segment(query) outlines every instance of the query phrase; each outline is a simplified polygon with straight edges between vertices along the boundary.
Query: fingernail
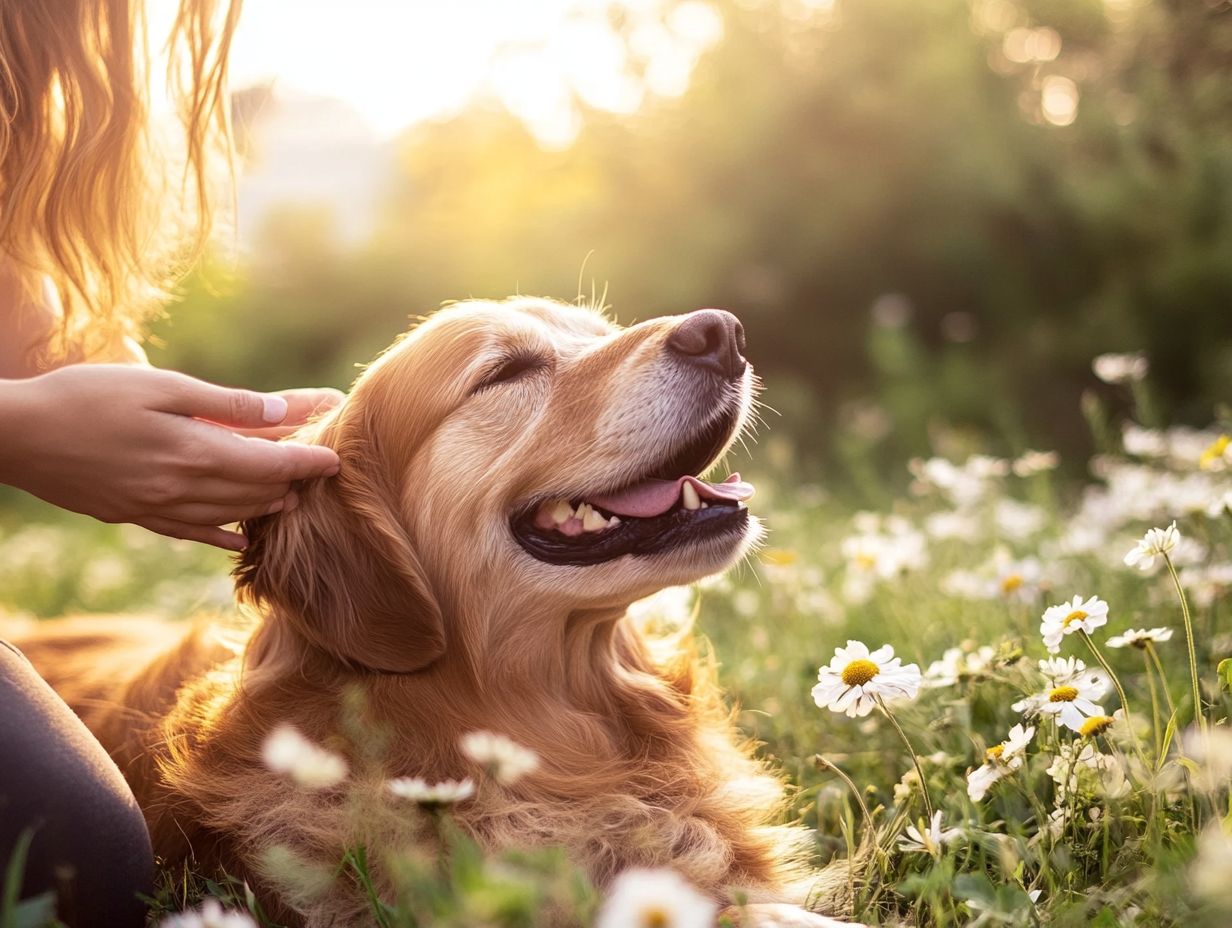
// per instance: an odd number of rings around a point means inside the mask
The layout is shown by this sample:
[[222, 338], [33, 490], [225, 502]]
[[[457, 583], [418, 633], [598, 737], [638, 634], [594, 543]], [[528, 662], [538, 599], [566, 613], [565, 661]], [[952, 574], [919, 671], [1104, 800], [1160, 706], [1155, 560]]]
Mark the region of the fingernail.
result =
[[265, 514], [269, 515], [277, 513], [283, 510], [285, 503], [285, 498], [276, 501], [268, 507]]
[[287, 400], [280, 396], [274, 395], [265, 395], [263, 398], [264, 407], [263, 414], [264, 421], [270, 424], [276, 424], [282, 422], [286, 417], [288, 410]]
[[291, 490], [283, 500], [283, 512], [290, 512], [298, 506], [299, 500], [298, 494]]

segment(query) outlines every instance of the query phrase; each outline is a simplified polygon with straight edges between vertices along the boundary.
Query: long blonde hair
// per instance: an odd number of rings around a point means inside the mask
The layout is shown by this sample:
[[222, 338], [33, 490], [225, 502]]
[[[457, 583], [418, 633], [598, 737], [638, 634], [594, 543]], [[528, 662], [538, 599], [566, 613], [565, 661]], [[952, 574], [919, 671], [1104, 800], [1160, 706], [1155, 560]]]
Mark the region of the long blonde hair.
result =
[[230, 132], [226, 85], [230, 45], [242, 0], [181, 0], [168, 42], [167, 88], [183, 126], [182, 138], [161, 138], [151, 120], [153, 72], [144, 0], [5, 0], [0, 3], [0, 251], [32, 293], [49, 279], [64, 307], [59, 331], [47, 349], [51, 354], [86, 353], [136, 334], [207, 243], [212, 223], [212, 165], [230, 165]]

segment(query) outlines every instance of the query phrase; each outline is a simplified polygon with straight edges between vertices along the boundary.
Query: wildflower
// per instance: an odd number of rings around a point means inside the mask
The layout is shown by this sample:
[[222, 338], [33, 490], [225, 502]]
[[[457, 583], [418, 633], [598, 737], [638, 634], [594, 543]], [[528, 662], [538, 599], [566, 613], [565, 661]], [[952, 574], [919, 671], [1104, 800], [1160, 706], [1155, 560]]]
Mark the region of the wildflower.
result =
[[1232, 464], [1232, 437], [1226, 434], [1221, 434], [1202, 452], [1199, 458], [1199, 467], [1203, 470], [1223, 469]]
[[916, 825], [907, 825], [907, 837], [900, 841], [898, 848], [905, 852], [925, 852], [936, 858], [940, 858], [944, 846], [962, 833], [959, 829], [942, 830], [941, 823], [943, 814], [942, 810], [936, 810], [930, 822], [926, 827], [922, 820]]
[[1046, 521], [1046, 516], [1043, 510], [1038, 506], [1006, 498], [996, 502], [994, 509], [994, 520], [997, 530], [1001, 536], [1015, 541], [1021, 541], [1040, 532]]
[[498, 782], [508, 785], [536, 769], [539, 764], [539, 758], [535, 753], [502, 735], [484, 731], [478, 731], [465, 734], [461, 740], [461, 748], [464, 754], [473, 761], [485, 767]]
[[993, 664], [996, 652], [992, 646], [982, 646], [977, 649], [954, 647], [946, 650], [941, 659], [933, 662], [923, 674], [922, 684], [926, 689], [953, 685], [962, 680], [977, 676], [988, 671]]
[[465, 800], [474, 794], [475, 788], [473, 781], [469, 778], [455, 781], [448, 780], [437, 783], [430, 783], [419, 777], [403, 777], [387, 781], [386, 786], [387, 790], [398, 798], [405, 799], [427, 806], [434, 806], [451, 804]]
[[1021, 477], [1028, 477], [1039, 473], [1056, 469], [1059, 464], [1059, 455], [1054, 451], [1043, 452], [1032, 450], [1028, 450], [1012, 462], [1012, 470], [1015, 475]]
[[1166, 555], [1176, 547], [1181, 539], [1174, 520], [1167, 529], [1153, 528], [1149, 529], [1141, 540], [1123, 557], [1126, 566], [1137, 566], [1142, 570], [1148, 570], [1153, 566], [1156, 558]]
[[1210, 502], [1205, 511], [1210, 518], [1217, 518], [1221, 516], [1226, 512], [1232, 513], [1232, 490], [1228, 490]]
[[1108, 621], [1108, 604], [1096, 597], [1091, 597], [1084, 602], [1080, 595], [1075, 595], [1072, 601], [1053, 606], [1047, 609], [1043, 615], [1040, 630], [1044, 642], [1050, 653], [1059, 653], [1060, 643], [1064, 636], [1081, 630], [1089, 634]]
[[1181, 735], [1181, 743], [1185, 756], [1194, 761], [1194, 766], [1188, 769], [1196, 788], [1207, 792], [1217, 792], [1226, 786], [1232, 775], [1232, 730], [1225, 726], [1212, 726], [1205, 733], [1195, 727], [1190, 727]]
[[311, 742], [290, 725], [280, 725], [266, 738], [263, 748], [263, 759], [267, 767], [277, 773], [286, 774], [299, 785], [311, 789], [326, 789], [339, 784], [348, 775], [348, 764], [342, 757]]
[[987, 749], [985, 753], [985, 763], [968, 774], [968, 795], [972, 800], [977, 802], [982, 800], [991, 786], [1022, 766], [1027, 748], [1035, 733], [1035, 727], [1016, 724], [1010, 731], [1006, 740]]
[[693, 888], [683, 877], [671, 870], [638, 868], [624, 871], [616, 878], [595, 922], [595, 928], [709, 928], [714, 924], [718, 907], [716, 903]]
[[1232, 882], [1228, 879], [1232, 870], [1232, 837], [1223, 830], [1218, 822], [1212, 822], [1202, 831], [1197, 843], [1197, 854], [1189, 874], [1191, 884], [1198, 895], [1227, 911], [1232, 908]]
[[811, 692], [817, 706], [837, 712], [844, 712], [850, 717], [867, 716], [875, 706], [877, 696], [884, 699], [915, 698], [921, 683], [921, 672], [916, 664], [901, 665], [901, 658], [895, 657], [892, 646], [886, 645], [870, 653], [866, 645], [859, 641], [849, 640], [845, 648], [837, 648], [830, 664], [819, 669], [818, 676], [819, 682]]
[[1115, 721], [1114, 716], [1096, 715], [1090, 717], [1085, 720], [1079, 729], [1079, 733], [1082, 737], [1093, 738], [1105, 732], [1112, 727]]
[[995, 572], [995, 593], [1007, 599], [1013, 599], [1021, 601], [1030, 601], [1038, 590], [1042, 572], [1038, 561], [1033, 558], [1013, 559], [1004, 548], [994, 553], [993, 563]]
[[1121, 798], [1131, 790], [1123, 765], [1116, 758], [1099, 752], [1091, 741], [1077, 742], [1063, 742], [1046, 772], [1057, 785], [1057, 798], [1062, 801], [1073, 790], [1096, 793], [1112, 798]]
[[1129, 646], [1144, 650], [1149, 643], [1158, 643], [1170, 640], [1172, 636], [1172, 629], [1165, 627], [1157, 627], [1150, 629], [1128, 629], [1122, 634], [1110, 637], [1106, 643], [1109, 648], [1121, 648]]
[[158, 923], [158, 928], [257, 928], [256, 922], [246, 913], [236, 910], [224, 910], [218, 899], [206, 898], [198, 909], [178, 913], [163, 919]]
[[1148, 373], [1150, 363], [1142, 352], [1120, 354], [1107, 353], [1097, 356], [1092, 363], [1092, 370], [1101, 381], [1110, 384], [1122, 384], [1142, 381]]
[[1050, 688], [1045, 695], [1046, 699], [1040, 703], [1038, 711], [1042, 714], [1055, 715], [1060, 723], [1078, 733], [1089, 717], [1105, 715], [1103, 707], [1093, 702], [1102, 696], [1105, 690], [1105, 684], [1096, 674], [1090, 674]]
[[1054, 687], [1071, 681], [1086, 671], [1086, 665], [1082, 660], [1071, 656], [1067, 658], [1053, 657], [1040, 660], [1038, 664], [1040, 671]]
[[1010, 705], [1012, 710], [1021, 714], [1027, 719], [1031, 719], [1037, 717], [1040, 713], [1040, 708], [1046, 701], [1046, 695], [1036, 693], [1030, 694]]

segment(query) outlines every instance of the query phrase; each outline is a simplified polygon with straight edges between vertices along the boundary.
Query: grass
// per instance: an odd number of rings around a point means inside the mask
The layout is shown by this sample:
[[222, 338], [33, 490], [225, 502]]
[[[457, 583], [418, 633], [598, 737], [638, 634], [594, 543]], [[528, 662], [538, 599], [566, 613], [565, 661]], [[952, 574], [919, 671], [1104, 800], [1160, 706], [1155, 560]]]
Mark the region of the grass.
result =
[[[864, 836], [876, 842], [858, 889], [855, 917], [867, 923], [936, 925], [1179, 925], [1218, 928], [1232, 921], [1232, 816], [1228, 788], [1232, 765], [1229, 682], [1232, 515], [1216, 503], [1232, 485], [1232, 463], [1206, 454], [1216, 434], [1158, 432], [1152, 453], [1134, 456], [1111, 446], [1092, 463], [1093, 478], [1078, 486], [1056, 478], [1046, 459], [995, 460], [915, 464], [913, 485], [880, 513], [860, 513], [789, 471], [763, 473], [755, 509], [772, 528], [767, 547], [746, 566], [691, 590], [671, 590], [638, 608], [644, 622], [670, 627], [693, 617], [720, 660], [722, 679], [741, 710], [739, 722], [794, 785], [794, 812], [817, 831], [818, 860], [851, 852]], [[90, 524], [12, 502], [0, 512], [0, 607], [40, 617], [75, 610], [137, 610], [179, 616], [226, 602], [225, 558], [203, 548], [161, 541], [136, 530]], [[371, 848], [356, 847], [324, 879], [350, 880], [372, 896], [373, 925], [529, 925], [551, 910], [588, 924], [600, 901], [558, 853], [486, 855], [448, 827], [448, 814], [434, 809], [427, 817], [453, 850], [449, 863], [410, 854], [397, 863], [398, 898], [381, 899], [371, 884]], [[1100, 703], [1108, 715], [1129, 704], [1105, 732], [1085, 738], [1044, 715], [1025, 719], [1014, 703], [1055, 689], [1036, 663], [1047, 656], [1038, 627], [1044, 610], [1077, 594], [1108, 602], [1109, 620], [1090, 635], [1066, 634], [1060, 649], [1099, 673]], [[809, 694], [819, 670], [848, 639], [892, 647], [905, 663], [918, 663], [928, 684], [911, 700], [887, 703], [917, 756], [880, 711], [853, 719], [817, 706]], [[167, 873], [151, 912], [161, 916], [213, 895], [269, 924], [240, 885], [212, 881], [197, 873]], [[1121, 561], [1146, 529], [1176, 518], [1183, 541], [1152, 571], [1133, 570]], [[926, 833], [919, 777], [925, 778], [950, 840], [912, 852], [898, 848], [909, 824]], [[1019, 722], [1036, 728], [1019, 766], [999, 765], [987, 756]], [[1173, 637], [1148, 648], [1109, 648], [1108, 639], [1131, 628], [1169, 627]], [[978, 802], [968, 794], [968, 774], [988, 762], [1001, 777]], [[1192, 678], [1200, 689], [1209, 741], [1195, 727]], [[15, 920], [8, 900], [0, 924], [35, 924]]]

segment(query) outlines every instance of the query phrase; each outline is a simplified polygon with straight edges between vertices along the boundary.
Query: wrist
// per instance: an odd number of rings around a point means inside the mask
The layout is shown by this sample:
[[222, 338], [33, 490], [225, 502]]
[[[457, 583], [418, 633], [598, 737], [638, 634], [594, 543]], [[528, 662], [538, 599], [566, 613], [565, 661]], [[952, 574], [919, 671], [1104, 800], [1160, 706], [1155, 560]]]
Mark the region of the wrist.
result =
[[31, 459], [30, 437], [38, 432], [37, 413], [39, 388], [41, 377], [17, 380], [0, 380], [0, 434], [5, 437], [0, 443], [0, 484], [20, 486], [20, 473], [35, 463]]

